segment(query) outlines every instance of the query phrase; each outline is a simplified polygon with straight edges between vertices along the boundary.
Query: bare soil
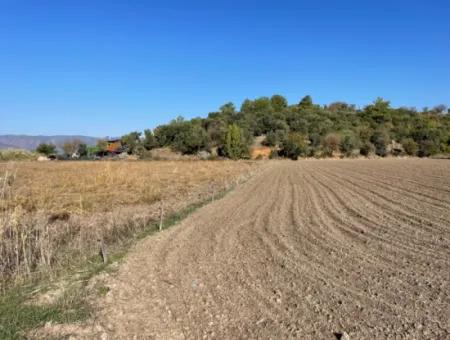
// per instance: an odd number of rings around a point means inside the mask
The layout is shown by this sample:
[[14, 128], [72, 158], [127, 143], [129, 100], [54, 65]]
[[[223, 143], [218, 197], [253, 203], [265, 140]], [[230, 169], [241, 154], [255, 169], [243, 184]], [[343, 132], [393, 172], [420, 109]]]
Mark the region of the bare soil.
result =
[[114, 278], [108, 280], [109, 293], [98, 301], [99, 307], [95, 324], [103, 338], [116, 339], [234, 339], [238, 338], [265, 339], [334, 339], [345, 333], [352, 339], [448, 339], [450, 335], [450, 162], [445, 160], [384, 159], [370, 160], [279, 161], [269, 164], [267, 168], [244, 185], [222, 199], [202, 208], [175, 227], [143, 240], [132, 250]]

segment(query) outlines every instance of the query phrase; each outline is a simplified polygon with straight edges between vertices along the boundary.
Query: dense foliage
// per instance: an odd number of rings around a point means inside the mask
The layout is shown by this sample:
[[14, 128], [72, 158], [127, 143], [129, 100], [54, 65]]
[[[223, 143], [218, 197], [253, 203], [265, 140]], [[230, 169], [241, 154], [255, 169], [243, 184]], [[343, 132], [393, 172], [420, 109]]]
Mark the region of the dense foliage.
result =
[[51, 155], [56, 153], [56, 146], [52, 144], [42, 143], [41, 144], [40, 143], [36, 149], [36, 152], [47, 156]]
[[413, 108], [393, 108], [388, 101], [379, 98], [369, 105], [361, 109], [343, 102], [337, 102], [322, 106], [315, 104], [310, 96], [304, 97], [298, 104], [290, 105], [283, 96], [275, 95], [271, 97], [263, 97], [252, 100], [244, 100], [239, 112], [232, 103], [225, 104], [216, 112], [210, 112], [206, 118], [195, 118], [188, 121], [180, 117], [167, 124], [159, 126], [153, 131], [146, 130], [143, 138], [140, 133], [134, 132], [121, 138], [130, 153], [137, 153], [157, 147], [169, 147], [185, 154], [194, 154], [201, 150], [216, 151], [218, 155], [234, 158], [244, 158], [249, 156], [248, 148], [256, 136], [265, 136], [263, 144], [274, 148], [280, 156], [295, 158], [306, 156], [332, 156], [337, 154], [345, 156], [376, 154], [383, 157], [389, 154], [398, 155], [402, 154], [424, 156], [450, 152], [450, 116], [446, 107], [442, 105], [420, 111]]

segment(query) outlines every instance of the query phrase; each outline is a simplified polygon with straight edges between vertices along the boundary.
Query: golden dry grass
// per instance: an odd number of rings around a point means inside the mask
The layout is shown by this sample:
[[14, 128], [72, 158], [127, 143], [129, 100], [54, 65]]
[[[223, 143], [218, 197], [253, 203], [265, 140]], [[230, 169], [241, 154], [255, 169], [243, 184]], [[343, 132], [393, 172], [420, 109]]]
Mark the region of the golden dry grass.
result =
[[0, 162], [0, 259], [0, 284], [16, 279], [33, 276], [36, 272], [50, 272], [69, 257], [76, 256], [90, 256], [98, 250], [98, 241], [111, 244], [123, 241], [159, 218], [160, 201], [164, 203], [164, 210], [167, 215], [210, 197], [213, 192], [219, 192], [232, 186], [256, 168], [256, 163], [245, 161], [165, 161], [135, 162], [129, 161], [81, 162]]
[[15, 178], [9, 199], [2, 202], [2, 209], [12, 208], [20, 206], [27, 211], [43, 210], [49, 212], [55, 212], [66, 211], [72, 213], [84, 213], [104, 211], [109, 211], [118, 206], [142, 204], [148, 204], [172, 196], [181, 196], [198, 187], [207, 184], [231, 179], [243, 172], [248, 171], [252, 163], [246, 162], [218, 161], [214, 162], [208, 161], [163, 161], [141, 162], [112, 161], [108, 162], [41, 162], [0, 163], [0, 174], [4, 174], [9, 167], [9, 173], [15, 174]]

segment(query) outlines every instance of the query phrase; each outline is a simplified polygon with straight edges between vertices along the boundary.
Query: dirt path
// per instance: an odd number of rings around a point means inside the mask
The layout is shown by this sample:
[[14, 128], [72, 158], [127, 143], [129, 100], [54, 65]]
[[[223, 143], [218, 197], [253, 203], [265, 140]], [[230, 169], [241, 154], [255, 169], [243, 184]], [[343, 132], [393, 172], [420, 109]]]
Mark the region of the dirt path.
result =
[[393, 338], [442, 339], [450, 337], [450, 161], [433, 160], [368, 160], [364, 161], [316, 161], [278, 162], [226, 197], [199, 210], [177, 226], [141, 242], [130, 254], [113, 281], [109, 283], [111, 290], [105, 298], [98, 319], [107, 331], [109, 338], [192, 339], [212, 338], [223, 339], [249, 338], [274, 339], [300, 338], [307, 339], [336, 339], [334, 333], [347, 332], [352, 339], [376, 339]]

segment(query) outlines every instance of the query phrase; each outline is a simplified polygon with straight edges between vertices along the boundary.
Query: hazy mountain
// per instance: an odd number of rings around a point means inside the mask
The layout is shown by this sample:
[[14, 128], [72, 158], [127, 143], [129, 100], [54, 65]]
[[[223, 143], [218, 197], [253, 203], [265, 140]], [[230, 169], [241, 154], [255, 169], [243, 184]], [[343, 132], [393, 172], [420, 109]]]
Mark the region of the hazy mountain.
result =
[[86, 136], [74, 135], [66, 135], [44, 136], [15, 135], [0, 135], [0, 149], [13, 148], [17, 148], [30, 150], [34, 150], [39, 144], [44, 143], [51, 143], [59, 147], [67, 141], [75, 139], [81, 140], [88, 145], [95, 145], [99, 138]]

